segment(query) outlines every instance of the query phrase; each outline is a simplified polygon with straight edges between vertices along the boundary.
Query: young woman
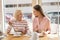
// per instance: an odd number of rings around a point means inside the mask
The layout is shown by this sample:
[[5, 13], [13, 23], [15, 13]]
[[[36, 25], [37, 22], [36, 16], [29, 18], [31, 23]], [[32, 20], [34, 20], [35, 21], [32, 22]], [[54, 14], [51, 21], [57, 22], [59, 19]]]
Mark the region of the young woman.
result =
[[7, 34], [8, 33], [10, 32], [12, 27], [13, 27], [15, 32], [23, 32], [21, 33], [26, 34], [28, 29], [27, 21], [23, 20], [22, 18], [23, 14], [22, 14], [21, 10], [16, 10], [15, 15], [14, 13], [13, 18], [10, 19], [8, 25], [9, 23], [9, 26], [7, 30]]
[[35, 5], [33, 8], [33, 13], [35, 17], [33, 21], [33, 31], [37, 32], [41, 33], [39, 32], [45, 31], [43, 32], [50, 31], [50, 22], [44, 14], [40, 5]]

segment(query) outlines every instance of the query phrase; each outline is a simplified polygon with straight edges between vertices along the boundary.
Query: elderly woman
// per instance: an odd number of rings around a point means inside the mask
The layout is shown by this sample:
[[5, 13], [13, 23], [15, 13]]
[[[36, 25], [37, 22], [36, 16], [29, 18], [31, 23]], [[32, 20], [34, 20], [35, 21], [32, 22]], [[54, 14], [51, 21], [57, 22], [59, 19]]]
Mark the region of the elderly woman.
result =
[[8, 24], [9, 24], [7, 31], [7, 33], [10, 33], [12, 26], [15, 32], [22, 32], [24, 34], [28, 33], [27, 32], [28, 27], [27, 23], [28, 22], [22, 19], [23, 14], [22, 14], [21, 10], [16, 10], [15, 15], [14, 13], [13, 18], [10, 19]]

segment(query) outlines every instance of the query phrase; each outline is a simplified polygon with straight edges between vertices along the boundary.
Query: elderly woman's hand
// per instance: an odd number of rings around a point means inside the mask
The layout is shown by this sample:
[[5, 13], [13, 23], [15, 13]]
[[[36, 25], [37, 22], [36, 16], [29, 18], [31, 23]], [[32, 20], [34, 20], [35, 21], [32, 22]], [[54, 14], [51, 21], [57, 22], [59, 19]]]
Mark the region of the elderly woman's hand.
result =
[[22, 31], [23, 34], [26, 34], [27, 33], [27, 29], [25, 28], [23, 28]]
[[26, 34], [28, 29], [24, 27], [19, 27], [21, 28], [17, 27], [14, 27], [15, 31], [18, 32], [23, 32], [21, 33]]

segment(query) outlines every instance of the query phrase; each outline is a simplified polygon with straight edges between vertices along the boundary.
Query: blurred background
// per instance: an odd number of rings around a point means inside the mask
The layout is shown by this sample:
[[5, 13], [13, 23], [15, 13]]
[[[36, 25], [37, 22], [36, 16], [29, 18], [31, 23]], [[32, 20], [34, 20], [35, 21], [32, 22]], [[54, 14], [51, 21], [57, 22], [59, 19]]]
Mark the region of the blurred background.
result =
[[[53, 39], [53, 40], [59, 40], [57, 38], [59, 37], [60, 38], [59, 36], [60, 36], [60, 0], [34, 0], [35, 2], [33, 3], [33, 7], [34, 5], [38, 4], [42, 6], [42, 9], [43, 9], [44, 13], [50, 21], [51, 23], [50, 23], [50, 28], [51, 28], [51, 35], [47, 35], [49, 39], [50, 38], [49, 40], [52, 40]], [[51, 38], [53, 38], [51, 39]], [[56, 34], [55, 33], [56, 33]], [[54, 35], [54, 36], [53, 36]]]
[[0, 0], [0, 40], [2, 39], [3, 31], [3, 22], [2, 11], [2, 0]]
[[0, 31], [3, 31], [3, 27], [2, 20], [2, 0], [0, 0]]
[[[5, 23], [4, 24], [5, 26], [4, 26], [4, 33], [6, 30], [8, 25], [7, 23], [9, 19], [13, 16], [13, 14], [15, 12], [15, 10], [22, 10], [23, 13], [23, 18], [28, 21], [28, 25], [30, 29], [32, 31], [32, 16], [33, 14], [32, 14], [32, 10], [33, 8], [32, 8], [34, 5], [38, 4], [42, 6], [42, 9], [43, 9], [44, 13], [48, 18], [51, 21], [50, 27], [51, 27], [51, 32], [53, 35], [55, 33], [57, 34], [58, 32], [59, 31], [60, 34], [60, 27], [59, 26], [60, 26], [60, 21], [59, 20], [60, 20], [60, 0], [58, 1], [58, 0], [14, 0], [12, 1], [12, 0], [3, 0], [4, 16], [5, 17], [5, 20], [4, 21]], [[59, 29], [59, 30], [58, 30]]]
[[8, 22], [11, 17], [12, 19], [13, 14], [13, 12], [14, 14], [16, 10], [22, 10], [23, 14], [23, 19], [27, 20], [29, 28], [29, 30], [33, 31], [32, 30], [32, 0], [12, 0], [14, 1], [10, 0], [4, 0], [3, 2], [4, 12], [4, 16], [5, 18], [4, 23], [5, 21], [4, 26], [5, 24], [4, 29], [5, 27], [4, 32], [5, 32], [8, 26], [8, 23], [6, 22]]

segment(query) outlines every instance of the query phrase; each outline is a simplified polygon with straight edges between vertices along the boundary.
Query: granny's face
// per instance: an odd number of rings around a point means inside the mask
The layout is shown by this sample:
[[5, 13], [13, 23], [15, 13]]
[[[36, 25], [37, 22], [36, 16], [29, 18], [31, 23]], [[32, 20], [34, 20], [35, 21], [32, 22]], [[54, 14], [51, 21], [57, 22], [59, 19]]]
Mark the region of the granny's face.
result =
[[38, 17], [40, 15], [39, 11], [38, 11], [34, 9], [33, 8], [33, 13], [35, 17]]
[[20, 13], [18, 17], [21, 18], [22, 18], [22, 13]]
[[18, 12], [19, 14], [18, 13], [17, 17], [19, 20], [22, 19], [22, 12]]

